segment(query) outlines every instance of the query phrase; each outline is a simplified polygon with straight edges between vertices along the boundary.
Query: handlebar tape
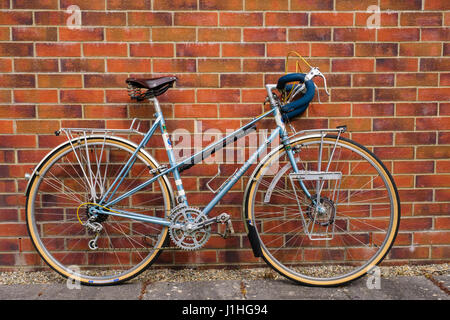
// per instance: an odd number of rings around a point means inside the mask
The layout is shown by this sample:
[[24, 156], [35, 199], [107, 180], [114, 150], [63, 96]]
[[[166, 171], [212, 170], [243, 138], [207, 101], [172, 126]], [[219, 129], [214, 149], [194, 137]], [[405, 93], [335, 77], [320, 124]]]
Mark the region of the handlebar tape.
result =
[[278, 80], [277, 89], [282, 90], [286, 88], [286, 83], [298, 81], [305, 84], [306, 88], [306, 92], [301, 98], [286, 105], [281, 108], [281, 110], [283, 113], [283, 117], [284, 121], [291, 119], [301, 114], [308, 108], [309, 104], [313, 99], [315, 95], [315, 86], [313, 81], [309, 80], [305, 82], [305, 74], [301, 73], [292, 73], [282, 77]]

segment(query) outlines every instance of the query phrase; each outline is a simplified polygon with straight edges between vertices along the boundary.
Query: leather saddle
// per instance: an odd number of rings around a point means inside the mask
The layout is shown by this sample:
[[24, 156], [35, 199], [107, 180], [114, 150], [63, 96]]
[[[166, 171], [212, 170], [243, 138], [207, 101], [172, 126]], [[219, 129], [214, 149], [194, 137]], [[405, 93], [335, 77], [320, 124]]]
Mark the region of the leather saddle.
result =
[[[173, 76], [170, 77], [164, 77], [148, 79], [144, 78], [128, 78], [126, 81], [130, 89], [134, 91], [136, 96], [130, 95], [133, 99], [134, 98], [138, 100], [142, 100], [146, 98], [150, 98], [158, 96], [164, 94], [168, 89], [173, 87], [174, 84], [177, 80], [177, 78]], [[148, 89], [148, 91], [142, 94], [140, 89]]]

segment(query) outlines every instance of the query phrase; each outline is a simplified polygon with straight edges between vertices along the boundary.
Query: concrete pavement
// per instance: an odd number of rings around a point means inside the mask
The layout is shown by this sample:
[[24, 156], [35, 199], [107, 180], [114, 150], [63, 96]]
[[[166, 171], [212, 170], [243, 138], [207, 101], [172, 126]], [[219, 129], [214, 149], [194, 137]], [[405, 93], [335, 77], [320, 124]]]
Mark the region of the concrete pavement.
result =
[[297, 285], [287, 280], [254, 280], [250, 281], [240, 280], [195, 281], [191, 282], [168, 282], [126, 283], [118, 286], [106, 287], [90, 287], [82, 286], [69, 289], [66, 283], [58, 284], [4, 285], [0, 285], [0, 300], [7, 300], [197, 300], [319, 300], [449, 300], [450, 275], [442, 275], [429, 278], [422, 276], [407, 277], [401, 276], [390, 278], [380, 278], [378, 283], [366, 276], [345, 286], [334, 288], [319, 288]]

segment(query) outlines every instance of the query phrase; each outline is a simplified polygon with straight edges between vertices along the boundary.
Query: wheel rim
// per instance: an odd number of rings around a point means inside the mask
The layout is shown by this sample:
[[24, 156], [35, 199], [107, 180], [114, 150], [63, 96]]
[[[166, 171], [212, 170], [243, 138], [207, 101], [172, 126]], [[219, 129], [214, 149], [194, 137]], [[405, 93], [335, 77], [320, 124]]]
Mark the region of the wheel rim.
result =
[[[106, 190], [115, 178], [128, 157], [134, 152], [134, 147], [112, 140], [98, 139], [90, 139], [87, 150], [84, 141], [73, 148], [69, 145], [56, 152], [41, 168], [38, 176], [33, 183], [27, 205], [27, 220], [31, 237], [39, 253], [52, 268], [64, 275], [86, 283], [99, 284], [122, 281], [136, 275], [155, 259], [167, 236], [167, 227], [109, 216], [98, 220], [103, 227], [97, 241], [99, 249], [95, 250], [89, 249], [89, 242], [95, 238], [95, 234], [90, 234], [88, 229], [79, 222], [85, 223], [89, 219], [88, 206], [83, 204], [99, 200], [101, 191]], [[160, 178], [157, 182], [145, 188], [126, 200], [119, 203], [111, 209], [120, 209], [158, 217], [166, 217], [170, 207], [170, 197], [164, 182]], [[135, 164], [118, 190], [117, 195], [125, 193], [149, 177], [149, 169], [156, 167], [151, 160], [139, 153]], [[82, 161], [84, 152], [86, 160], [89, 152], [94, 174], [90, 184], [80, 168], [89, 161]], [[78, 151], [78, 159], [75, 155], [74, 150]], [[93, 197], [93, 188], [97, 196]], [[85, 172], [89, 171], [85, 165]]]
[[[358, 146], [345, 140], [341, 140], [334, 152], [333, 159], [337, 159], [336, 165], [330, 164], [329, 171], [343, 171], [341, 187], [338, 193], [342, 197], [336, 205], [336, 216], [333, 223], [335, 229], [332, 240], [312, 240], [305, 230], [305, 219], [301, 217], [301, 208], [306, 214], [307, 201], [298, 205], [292, 185], [286, 184], [287, 175], [292, 169], [283, 150], [276, 153], [267, 160], [254, 177], [256, 181], [249, 195], [248, 210], [251, 220], [256, 228], [265, 260], [280, 273], [294, 280], [316, 285], [333, 285], [352, 280], [366, 273], [383, 258], [393, 241], [398, 227], [398, 201], [395, 189], [389, 175], [385, 172], [383, 167], [370, 153]], [[296, 161], [300, 159], [306, 164], [307, 168], [299, 166], [299, 170], [318, 170], [313, 161], [318, 159], [320, 139], [303, 139], [292, 144], [293, 147], [301, 145], [300, 152], [295, 155]], [[325, 138], [322, 153], [323, 159], [332, 154], [335, 139]], [[308, 190], [314, 196], [315, 182], [304, 182]], [[270, 188], [273, 188], [269, 203], [267, 199]], [[383, 193], [387, 197], [383, 204], [381, 197]], [[275, 174], [284, 171], [280, 179]], [[272, 184], [278, 179], [276, 186]]]

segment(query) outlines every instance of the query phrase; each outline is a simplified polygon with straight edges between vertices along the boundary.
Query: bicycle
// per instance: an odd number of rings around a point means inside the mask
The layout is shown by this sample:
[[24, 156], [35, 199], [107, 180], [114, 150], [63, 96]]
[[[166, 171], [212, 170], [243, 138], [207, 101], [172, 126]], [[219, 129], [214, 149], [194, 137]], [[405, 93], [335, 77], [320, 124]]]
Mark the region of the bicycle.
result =
[[[128, 92], [131, 98], [140, 101], [147, 99], [154, 104], [156, 118], [147, 133], [140, 133], [134, 118], [130, 129], [117, 130], [74, 128], [62, 128], [54, 134], [66, 134], [67, 140], [49, 153], [36, 167], [29, 179], [26, 191], [26, 217], [29, 234], [38, 253], [49, 266], [62, 275], [89, 285], [108, 285], [122, 283], [140, 274], [155, 261], [171, 240], [177, 249], [196, 250], [204, 246], [211, 236], [213, 226], [222, 227], [224, 239], [234, 231], [229, 214], [223, 213], [215, 217], [207, 215], [277, 137], [282, 142], [262, 159], [251, 174], [244, 195], [242, 216], [253, 253], [282, 275], [298, 283], [314, 286], [336, 286], [356, 279], [364, 275], [383, 260], [395, 240], [400, 220], [400, 201], [393, 178], [380, 160], [365, 147], [343, 136], [347, 128], [305, 130], [288, 134], [287, 125], [290, 120], [303, 114], [315, 96], [316, 86], [312, 79], [322, 76], [327, 94], [326, 78], [317, 67], [306, 73], [291, 73], [281, 77], [276, 85], [265, 85], [270, 109], [226, 137], [181, 161], [177, 162], [157, 97], [173, 87], [177, 77], [166, 77], [154, 79], [127, 78]], [[190, 207], [180, 174], [238, 139], [256, 130], [256, 122], [268, 117], [274, 117], [276, 128], [239, 169], [224, 182], [210, 202], [202, 209]], [[159, 127], [170, 164], [161, 166], [144, 148]], [[133, 133], [144, 136], [138, 145], [120, 135]], [[175, 192], [171, 186], [169, 175], [173, 175]], [[316, 273], [317, 266], [321, 266], [326, 272]]]

